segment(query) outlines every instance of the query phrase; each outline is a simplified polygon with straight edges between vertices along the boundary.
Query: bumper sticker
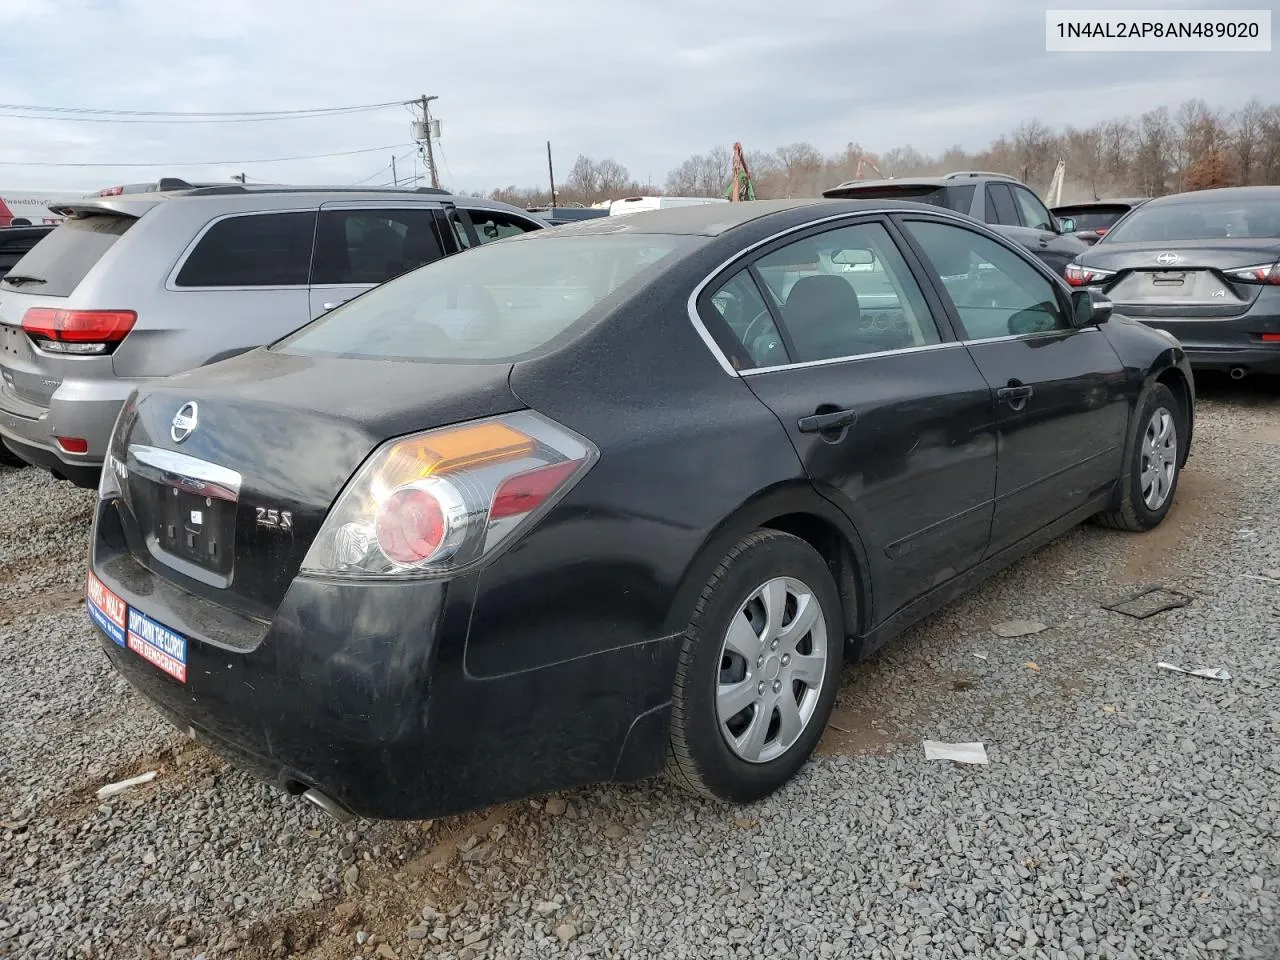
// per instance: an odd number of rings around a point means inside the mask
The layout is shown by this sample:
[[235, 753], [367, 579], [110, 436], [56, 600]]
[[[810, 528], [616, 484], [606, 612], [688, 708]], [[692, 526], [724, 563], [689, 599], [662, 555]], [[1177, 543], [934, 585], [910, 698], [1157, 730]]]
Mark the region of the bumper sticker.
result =
[[114, 642], [121, 647], [126, 646], [127, 617], [127, 604], [110, 590], [90, 571], [87, 578], [86, 590], [87, 608], [93, 622]]
[[158, 668], [181, 682], [185, 683], [187, 672], [187, 642], [185, 638], [134, 609], [128, 609], [127, 647], [138, 654]]

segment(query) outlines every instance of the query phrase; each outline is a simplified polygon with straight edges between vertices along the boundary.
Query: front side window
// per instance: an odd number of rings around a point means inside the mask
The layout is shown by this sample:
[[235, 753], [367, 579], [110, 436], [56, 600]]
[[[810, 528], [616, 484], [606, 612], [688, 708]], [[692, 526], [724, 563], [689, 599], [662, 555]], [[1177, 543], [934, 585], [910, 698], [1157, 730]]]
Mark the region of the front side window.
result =
[[217, 221], [203, 235], [177, 275], [175, 282], [178, 287], [230, 287], [305, 286], [308, 282], [316, 220], [315, 212], [288, 212], [234, 216]]
[[346, 209], [322, 211], [317, 224], [315, 250], [311, 275], [312, 285], [378, 284], [442, 257], [443, 253], [436, 229], [434, 212], [429, 209]]
[[482, 246], [463, 255], [449, 256], [377, 287], [335, 309], [272, 347], [290, 354], [447, 362], [456, 361], [488, 362], [509, 361], [532, 354], [627, 286], [643, 282], [679, 251], [703, 241], [685, 236], [604, 234], [541, 238]]
[[472, 221], [480, 243], [486, 243], [491, 241], [520, 235], [537, 229], [537, 225], [522, 219], [498, 212], [471, 209], [467, 211]]
[[941, 342], [939, 331], [913, 275], [885, 227], [879, 223], [867, 223], [827, 231], [793, 242], [760, 258], [755, 265], [774, 302], [794, 350], [793, 361], [800, 362], [850, 357]]
[[929, 221], [907, 220], [906, 227], [916, 239], [937, 272], [956, 309], [968, 339], [977, 340], [1071, 329], [1061, 306], [1054, 284], [1018, 254], [995, 241], [966, 228]]
[[1046, 207], [1031, 191], [1023, 187], [1011, 187], [1013, 194], [1020, 211], [1023, 225], [1031, 228], [1043, 230], [1054, 230], [1052, 219]]

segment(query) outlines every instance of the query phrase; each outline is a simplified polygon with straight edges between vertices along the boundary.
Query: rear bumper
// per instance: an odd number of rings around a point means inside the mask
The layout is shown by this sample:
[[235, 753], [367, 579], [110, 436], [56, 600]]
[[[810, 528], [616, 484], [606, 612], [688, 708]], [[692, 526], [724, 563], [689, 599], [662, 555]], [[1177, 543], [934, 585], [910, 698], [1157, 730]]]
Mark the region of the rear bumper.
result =
[[[97, 381], [73, 381], [67, 380], [56, 390], [47, 409], [37, 407], [14, 396], [9, 387], [0, 384], [0, 437], [8, 448], [32, 465], [51, 470], [82, 486], [95, 486], [110, 436], [120, 409], [136, 386], [135, 382], [123, 380]], [[88, 451], [83, 454], [70, 454], [58, 446], [56, 436], [81, 438], [88, 442]]]
[[[1248, 314], [1235, 318], [1219, 320], [1132, 317], [1135, 321], [1172, 333], [1179, 341], [1194, 369], [1226, 371], [1239, 367], [1249, 372], [1280, 374], [1280, 342], [1263, 342], [1260, 338], [1263, 333], [1280, 334], [1280, 316], [1258, 316]], [[1123, 305], [1115, 307], [1117, 315], [1124, 315]]]
[[100, 630], [102, 645], [113, 664], [169, 720], [249, 772], [294, 794], [314, 787], [357, 816], [382, 819], [414, 819], [446, 815], [530, 795], [603, 780], [633, 780], [656, 773], [663, 764], [678, 638], [664, 638], [551, 665], [480, 679], [466, 669], [466, 640], [475, 581], [354, 584], [296, 578], [270, 625], [221, 611], [217, 616], [125, 554], [102, 548], [96, 536], [91, 569], [125, 603], [186, 636], [186, 683], [179, 682]]

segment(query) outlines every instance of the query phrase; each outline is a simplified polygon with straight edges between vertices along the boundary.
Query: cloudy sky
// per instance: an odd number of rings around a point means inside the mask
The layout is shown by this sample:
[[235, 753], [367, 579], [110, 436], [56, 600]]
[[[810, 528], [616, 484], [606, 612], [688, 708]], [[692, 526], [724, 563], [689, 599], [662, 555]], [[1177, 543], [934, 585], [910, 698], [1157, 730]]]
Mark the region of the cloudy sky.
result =
[[[468, 190], [545, 182], [545, 140], [551, 140], [561, 180], [578, 154], [616, 158], [638, 179], [662, 183], [667, 170], [694, 152], [739, 139], [749, 151], [805, 140], [828, 152], [854, 140], [875, 151], [908, 143], [928, 153], [956, 144], [975, 149], [1027, 119], [1082, 125], [1196, 97], [1230, 109], [1255, 96], [1278, 101], [1279, 54], [1045, 53], [1045, 9], [1037, 0], [831, 0], [808, 3], [753, 0], [472, 0], [450, 4], [426, 0], [0, 0], [0, 104], [200, 112], [335, 107], [438, 95], [433, 111], [443, 122], [441, 174], [447, 185]], [[221, 180], [241, 171], [260, 179], [306, 183], [381, 182], [391, 155], [410, 152], [409, 112], [401, 105], [369, 113], [265, 123], [100, 123], [24, 119], [0, 105], [0, 189], [80, 189], [171, 175]], [[281, 163], [247, 161], [394, 146], [352, 156]], [[47, 163], [154, 163], [151, 167], [56, 167]], [[1248, 5], [1162, 0], [1163, 9]]]

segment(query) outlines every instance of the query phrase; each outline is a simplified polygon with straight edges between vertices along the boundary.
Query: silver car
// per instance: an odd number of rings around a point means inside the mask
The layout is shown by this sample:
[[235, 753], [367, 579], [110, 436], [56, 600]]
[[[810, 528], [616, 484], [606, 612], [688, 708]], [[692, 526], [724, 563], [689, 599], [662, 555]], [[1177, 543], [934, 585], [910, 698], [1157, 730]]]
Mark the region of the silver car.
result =
[[137, 384], [221, 360], [277, 339], [363, 291], [416, 267], [486, 241], [546, 227], [547, 223], [516, 207], [427, 188], [400, 190], [234, 186], [183, 188], [88, 198], [57, 209], [68, 218], [20, 260], [0, 284], [0, 440], [20, 458], [82, 486], [96, 486], [110, 433], [120, 407]]

